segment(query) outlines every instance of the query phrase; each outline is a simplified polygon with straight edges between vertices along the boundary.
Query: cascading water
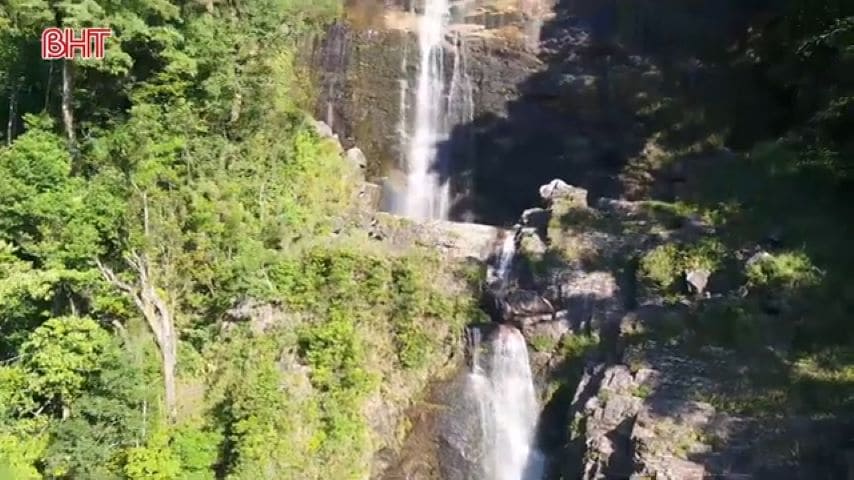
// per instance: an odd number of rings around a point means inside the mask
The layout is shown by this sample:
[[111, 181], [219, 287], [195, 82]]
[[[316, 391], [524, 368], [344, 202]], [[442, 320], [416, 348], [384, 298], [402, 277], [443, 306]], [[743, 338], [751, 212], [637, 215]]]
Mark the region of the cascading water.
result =
[[[405, 168], [406, 174], [406, 185], [402, 203], [396, 210], [409, 217], [417, 219], [447, 219], [450, 208], [449, 157], [439, 151], [448, 152], [449, 148], [439, 148], [442, 142], [447, 141], [452, 127], [459, 122], [473, 119], [472, 90], [471, 82], [466, 71], [462, 38], [457, 34], [449, 37], [450, 10], [448, 0], [425, 0], [423, 14], [418, 19], [418, 41], [420, 53], [414, 92], [414, 117], [411, 123], [412, 132], [401, 136], [406, 148]], [[450, 53], [452, 57], [450, 77], [445, 74], [445, 53]], [[401, 102], [401, 118], [407, 118], [406, 104]]]
[[533, 384], [525, 339], [517, 329], [502, 324], [485, 348], [486, 353], [478, 356], [468, 380], [469, 389], [478, 404], [480, 446], [479, 478], [486, 480], [541, 480], [544, 467], [544, 457], [533, 445], [539, 411]]
[[[491, 334], [483, 346], [480, 331], [471, 335], [471, 370], [466, 381], [468, 394], [476, 402], [480, 431], [475, 434], [479, 447], [478, 478], [485, 480], [541, 480], [544, 468], [544, 457], [534, 446], [539, 409], [536, 397], [525, 338], [515, 327], [502, 324]], [[510, 282], [512, 264], [516, 249], [514, 231], [506, 231], [492, 276], [502, 289]]]
[[498, 260], [498, 265], [496, 269], [495, 278], [505, 284], [509, 278], [510, 271], [515, 254], [516, 248], [515, 235], [511, 232], [506, 232], [502, 244]]
[[447, 182], [442, 183], [434, 164], [437, 156], [437, 146], [443, 121], [444, 69], [443, 44], [445, 32], [449, 18], [449, 6], [447, 0], [426, 0], [423, 14], [418, 20], [418, 34], [420, 57], [415, 94], [415, 111], [414, 134], [409, 137], [410, 142], [407, 160], [407, 179], [404, 212], [408, 217], [419, 218], [445, 218], [448, 198]]

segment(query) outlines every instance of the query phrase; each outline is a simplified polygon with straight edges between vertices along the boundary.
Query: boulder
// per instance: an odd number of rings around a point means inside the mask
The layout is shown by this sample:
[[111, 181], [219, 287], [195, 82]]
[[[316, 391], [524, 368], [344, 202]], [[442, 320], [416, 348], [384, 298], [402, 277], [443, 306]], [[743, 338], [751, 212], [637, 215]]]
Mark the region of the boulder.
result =
[[549, 315], [554, 314], [554, 309], [553, 305], [536, 291], [524, 290], [515, 290], [506, 295], [503, 309], [505, 316], [509, 315], [509, 318]]
[[683, 272], [687, 288], [690, 293], [698, 296], [703, 294], [708, 283], [711, 272], [706, 269], [701, 268]]
[[641, 203], [624, 200], [601, 197], [596, 202], [596, 208], [606, 213], [628, 218], [633, 218], [639, 216], [642, 212], [642, 207]]
[[357, 192], [357, 196], [360, 208], [367, 211], [376, 211], [379, 207], [381, 199], [382, 187], [374, 183], [366, 182], [361, 182]]
[[570, 185], [559, 179], [555, 179], [547, 184], [543, 185], [539, 188], [540, 197], [549, 204], [559, 199], [569, 199], [575, 207], [588, 208], [587, 199], [588, 190]]
[[345, 158], [353, 167], [359, 171], [363, 171], [368, 167], [368, 162], [366, 157], [362, 150], [357, 147], [349, 148], [345, 153]]
[[521, 325], [522, 331], [526, 338], [530, 339], [535, 338], [548, 338], [553, 340], [556, 344], [566, 335], [573, 333], [566, 311], [559, 311], [554, 315], [548, 315], [537, 317], [527, 317], [522, 320]]
[[336, 137], [332, 129], [326, 122], [318, 120], [314, 120], [310, 122], [313, 128], [318, 135], [322, 138], [336, 138]]

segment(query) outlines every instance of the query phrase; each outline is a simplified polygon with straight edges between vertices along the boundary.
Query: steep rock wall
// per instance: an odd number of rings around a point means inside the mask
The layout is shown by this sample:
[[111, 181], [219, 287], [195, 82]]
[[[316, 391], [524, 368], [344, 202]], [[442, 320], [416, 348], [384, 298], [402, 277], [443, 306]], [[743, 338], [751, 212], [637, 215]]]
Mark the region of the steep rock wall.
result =
[[[705, 118], [735, 115], [751, 119], [749, 127], [739, 130], [756, 136], [769, 129], [761, 108], [743, 109], [736, 83], [722, 81], [720, 65], [727, 48], [741, 40], [736, 33], [764, 11], [781, 3], [775, 0], [677, 2], [568, 0], [555, 3], [547, 0], [455, 2], [451, 35], [460, 34], [465, 44], [469, 74], [474, 84], [474, 121], [456, 127], [447, 145], [460, 149], [451, 173], [456, 200], [451, 217], [487, 223], [507, 223], [526, 207], [536, 203], [536, 187], [557, 176], [603, 196], [636, 198], [648, 194], [651, 188], [666, 196], [670, 190], [670, 178], [653, 178], [647, 174], [666, 152], [700, 151], [718, 140], [712, 133], [675, 120], [688, 109]], [[402, 157], [400, 96], [402, 79], [414, 77], [417, 54], [414, 15], [402, 12], [400, 4], [373, 9], [372, 21], [349, 21], [332, 27], [324, 41], [315, 45], [315, 69], [322, 78], [316, 115], [324, 119], [331, 110], [333, 129], [346, 141], [358, 141], [371, 160], [370, 177], [396, 176]], [[751, 96], [751, 104], [762, 103], [761, 92]]]

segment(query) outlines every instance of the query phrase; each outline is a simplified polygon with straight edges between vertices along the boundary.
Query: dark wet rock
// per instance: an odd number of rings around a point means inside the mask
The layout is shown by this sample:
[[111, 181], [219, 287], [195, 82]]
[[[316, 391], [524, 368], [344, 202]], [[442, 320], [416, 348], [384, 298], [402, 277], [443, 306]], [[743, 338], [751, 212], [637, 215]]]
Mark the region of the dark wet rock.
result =
[[528, 290], [515, 290], [508, 293], [504, 299], [504, 318], [508, 320], [519, 319], [519, 321], [526, 317], [549, 315], [554, 314], [554, 308], [552, 304], [537, 292]]
[[551, 218], [551, 211], [543, 208], [531, 208], [522, 212], [521, 218], [521, 222], [523, 226], [535, 228], [538, 232], [545, 231]]
[[555, 311], [554, 306], [545, 298], [536, 291], [519, 289], [509, 289], [498, 283], [485, 291], [480, 305], [495, 322], [512, 323], [520, 327], [524, 327], [524, 325], [552, 319]]
[[398, 128], [400, 120], [400, 79], [408, 74], [400, 69], [407, 53], [417, 51], [414, 35], [404, 30], [380, 28], [339, 22], [330, 26], [326, 35], [306, 50], [307, 62], [314, 66], [313, 73], [319, 86], [315, 115], [328, 121], [332, 130], [339, 135], [345, 148], [350, 148], [357, 143], [368, 159], [366, 174], [369, 179], [379, 179], [401, 156]]

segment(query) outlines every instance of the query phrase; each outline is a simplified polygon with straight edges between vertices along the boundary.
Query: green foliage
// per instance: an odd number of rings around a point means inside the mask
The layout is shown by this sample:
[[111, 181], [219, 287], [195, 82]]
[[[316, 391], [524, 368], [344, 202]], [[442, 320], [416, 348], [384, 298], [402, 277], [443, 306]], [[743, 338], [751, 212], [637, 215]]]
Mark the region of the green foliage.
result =
[[144, 446], [135, 447], [128, 450], [126, 463], [124, 467], [124, 472], [128, 479], [135, 480], [149, 479], [154, 480], [171, 480], [180, 478], [180, 461], [168, 443], [168, 436], [163, 432], [157, 432], [152, 435]]
[[807, 288], [817, 285], [821, 277], [821, 273], [812, 263], [809, 257], [802, 252], [787, 252], [774, 255], [770, 254], [759, 258], [747, 267], [746, 274], [749, 286], [766, 288], [772, 290], [794, 290], [798, 288]]
[[[279, 363], [282, 348], [293, 347], [295, 340], [291, 332], [281, 332], [254, 338], [241, 330], [232, 334], [226, 350], [231, 357], [223, 366], [213, 384], [212, 400], [216, 401], [217, 418], [226, 435], [220, 467], [233, 479], [249, 479], [273, 477], [286, 478], [298, 478], [302, 472], [306, 478], [312, 478], [318, 467], [317, 453], [322, 443], [320, 412], [317, 399], [307, 378], [299, 371], [293, 371], [294, 365]], [[220, 350], [227, 345], [219, 345]]]
[[181, 467], [181, 480], [211, 480], [215, 478], [213, 470], [219, 459], [219, 449], [224, 437], [220, 432], [202, 428], [188, 424], [180, 426], [173, 432], [171, 447], [175, 455], [179, 459]]
[[4, 433], [0, 433], [0, 478], [5, 478], [25, 480], [39, 480], [43, 478], [37, 469], [36, 464], [45, 448], [46, 437], [41, 435], [25, 439]]
[[[314, 106], [313, 90], [297, 49], [307, 37], [340, 12], [340, 1], [264, 0], [204, 5], [161, 0], [126, 2], [16, 0], [0, 9], [0, 121], [11, 112], [12, 135], [0, 149], [0, 332], [0, 478], [168, 479], [353, 478], [364, 476], [374, 442], [364, 414], [366, 402], [380, 393], [381, 379], [394, 377], [396, 386], [418, 387], [476, 309], [466, 292], [446, 292], [437, 260], [418, 254], [397, 256], [348, 241], [353, 173], [333, 142], [317, 138], [303, 110]], [[164, 424], [155, 347], [137, 304], [121, 290], [133, 290], [143, 274], [130, 266], [131, 251], [146, 259], [145, 278], [175, 316], [178, 334], [180, 420], [174, 425]], [[107, 26], [113, 29], [104, 61], [74, 60], [69, 71], [76, 146], [68, 143], [59, 111], [61, 64], [38, 61], [38, 32], [60, 21], [63, 26]], [[247, 297], [283, 307], [289, 319], [262, 332], [221, 328], [225, 311]], [[316, 245], [312, 241], [344, 226], [346, 242]], [[106, 283], [95, 259], [115, 270], [116, 281]]]
[[564, 337], [561, 346], [561, 351], [566, 361], [580, 361], [588, 353], [599, 344], [599, 340], [598, 335], [578, 334], [576, 335], [568, 335]]
[[[434, 281], [438, 264], [431, 258], [417, 255], [394, 258], [380, 252], [356, 251], [346, 242], [337, 245], [311, 247], [292, 256], [283, 256], [271, 264], [265, 275], [269, 283], [267, 294], [287, 306], [286, 320], [259, 337], [236, 331], [228, 350], [232, 358], [224, 364], [216, 391], [222, 391], [219, 409], [227, 420], [226, 458], [231, 478], [258, 478], [266, 475], [282, 478], [354, 478], [363, 474], [370, 455], [370, 432], [363, 412], [365, 401], [376, 392], [384, 375], [420, 375], [432, 362], [442, 343], [469, 319], [472, 304], [449, 298]], [[431, 318], [437, 322], [432, 336], [428, 335]]]
[[695, 269], [703, 269], [713, 272], [722, 264], [727, 253], [722, 243], [714, 239], [704, 239], [696, 243], [687, 245], [680, 245], [669, 243], [659, 246], [644, 254], [640, 259], [638, 273], [639, 277], [646, 286], [659, 293], [671, 295], [678, 291], [678, 281], [685, 272]]
[[107, 332], [89, 318], [63, 317], [49, 320], [35, 330], [21, 348], [22, 359], [21, 366], [33, 378], [29, 383], [28, 388], [32, 394], [47, 398], [49, 402], [61, 407], [67, 407], [80, 393], [91, 375], [97, 373], [100, 368], [104, 353], [111, 345], [111, 340]]
[[704, 304], [699, 312], [697, 329], [704, 341], [729, 347], [752, 348], [756, 346], [761, 339], [761, 334], [758, 315], [745, 304], [735, 300], [728, 300]]
[[534, 336], [530, 338], [530, 343], [533, 349], [538, 352], [550, 352], [554, 350], [557, 345], [558, 341], [553, 337], [549, 335], [545, 334], [534, 335]]
[[657, 247], [651, 251], [647, 253], [641, 258], [639, 272], [641, 277], [661, 289], [668, 289], [680, 273], [679, 250], [677, 246], [673, 244], [666, 244]]

